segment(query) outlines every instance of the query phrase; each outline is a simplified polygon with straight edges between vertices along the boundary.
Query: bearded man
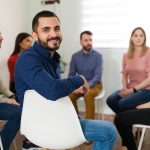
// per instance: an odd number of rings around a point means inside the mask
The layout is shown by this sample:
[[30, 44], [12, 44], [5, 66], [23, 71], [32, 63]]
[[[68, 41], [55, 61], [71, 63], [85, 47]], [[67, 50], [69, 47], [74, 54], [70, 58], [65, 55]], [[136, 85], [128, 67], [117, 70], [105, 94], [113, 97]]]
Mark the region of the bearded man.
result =
[[86, 118], [89, 119], [94, 119], [95, 117], [95, 105], [94, 97], [95, 97], [99, 94], [102, 89], [102, 82], [103, 62], [102, 56], [99, 52], [95, 51], [92, 47], [92, 35], [93, 35], [91, 31], [83, 31], [80, 35], [80, 43], [82, 47], [82, 49], [74, 54], [72, 56], [71, 63], [70, 61], [70, 66], [69, 77], [74, 76], [78, 74], [83, 75], [88, 82], [89, 88], [89, 90], [86, 95], [81, 93], [82, 89], [82, 86], [80, 89], [76, 90], [71, 94], [69, 96], [72, 101], [77, 112], [78, 113], [77, 101], [79, 97], [84, 96], [85, 105], [86, 109]]

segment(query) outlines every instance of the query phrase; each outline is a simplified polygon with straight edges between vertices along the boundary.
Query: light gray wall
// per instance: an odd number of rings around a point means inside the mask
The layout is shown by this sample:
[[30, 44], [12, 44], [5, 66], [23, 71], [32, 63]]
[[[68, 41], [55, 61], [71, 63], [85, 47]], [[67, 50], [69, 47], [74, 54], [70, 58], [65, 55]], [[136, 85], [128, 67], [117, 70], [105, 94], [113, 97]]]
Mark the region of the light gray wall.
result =
[[27, 22], [26, 17], [27, 19], [26, 13], [27, 9], [26, 0], [0, 0], [0, 31], [2, 34], [4, 39], [2, 44], [2, 48], [0, 50], [0, 75], [6, 85], [8, 86], [9, 80], [7, 65], [7, 61], [8, 57], [12, 52], [14, 47], [14, 43], [16, 36], [19, 32], [26, 31], [27, 31], [26, 24]]
[[103, 103], [105, 107], [105, 112], [109, 113], [113, 113], [112, 112], [107, 106], [105, 101], [108, 96], [113, 92], [121, 88], [121, 75], [122, 61], [123, 52], [124, 54], [126, 50], [125, 48], [95, 48], [103, 55], [104, 65], [103, 63], [104, 68], [103, 75], [103, 80], [106, 93], [103, 99], [104, 101]]

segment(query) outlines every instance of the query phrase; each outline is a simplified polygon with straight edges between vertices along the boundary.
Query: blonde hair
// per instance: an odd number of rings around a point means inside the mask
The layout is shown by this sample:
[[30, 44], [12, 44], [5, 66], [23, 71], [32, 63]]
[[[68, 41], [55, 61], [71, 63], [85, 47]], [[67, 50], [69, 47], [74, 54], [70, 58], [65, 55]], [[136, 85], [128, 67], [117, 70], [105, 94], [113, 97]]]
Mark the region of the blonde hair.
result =
[[144, 41], [142, 45], [141, 57], [144, 56], [144, 55], [147, 51], [148, 47], [146, 45], [146, 34], [143, 28], [139, 27], [135, 28], [132, 32], [130, 37], [129, 46], [127, 54], [128, 58], [133, 58], [134, 53], [135, 49], [134, 45], [131, 39], [132, 39], [133, 36], [136, 31], [137, 30], [141, 30], [143, 32], [144, 36]]

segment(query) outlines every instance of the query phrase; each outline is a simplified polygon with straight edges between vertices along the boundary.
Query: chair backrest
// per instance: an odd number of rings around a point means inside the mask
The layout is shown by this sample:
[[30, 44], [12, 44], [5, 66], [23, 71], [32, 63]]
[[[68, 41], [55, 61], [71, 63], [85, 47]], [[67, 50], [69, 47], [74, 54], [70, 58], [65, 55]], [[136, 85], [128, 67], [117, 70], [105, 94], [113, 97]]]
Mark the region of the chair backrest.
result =
[[25, 135], [30, 141], [37, 145], [41, 147], [52, 149], [66, 149], [74, 147], [79, 145], [86, 141], [86, 140], [83, 134], [77, 114], [69, 97], [64, 97], [57, 100], [56, 101], [48, 100], [35, 91], [33, 90], [28, 90], [27, 92], [26, 90], [24, 97], [24, 101], [21, 120], [21, 134]]

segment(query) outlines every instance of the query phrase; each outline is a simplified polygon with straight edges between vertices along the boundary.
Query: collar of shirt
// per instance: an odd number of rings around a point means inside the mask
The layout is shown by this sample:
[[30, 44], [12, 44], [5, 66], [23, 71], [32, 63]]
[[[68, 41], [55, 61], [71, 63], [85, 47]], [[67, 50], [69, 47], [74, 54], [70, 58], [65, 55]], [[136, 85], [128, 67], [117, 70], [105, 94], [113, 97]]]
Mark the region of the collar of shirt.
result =
[[81, 50], [82, 55], [91, 55], [93, 53], [93, 49], [91, 48], [89, 52], [86, 54], [82, 51], [84, 50], [82, 48]]
[[56, 52], [55, 51], [53, 57], [51, 57], [51, 54], [48, 49], [44, 48], [37, 42], [35, 42], [33, 46], [37, 52], [43, 56], [44, 57], [50, 59], [56, 60], [56, 62], [59, 62], [60, 60], [60, 55]]

